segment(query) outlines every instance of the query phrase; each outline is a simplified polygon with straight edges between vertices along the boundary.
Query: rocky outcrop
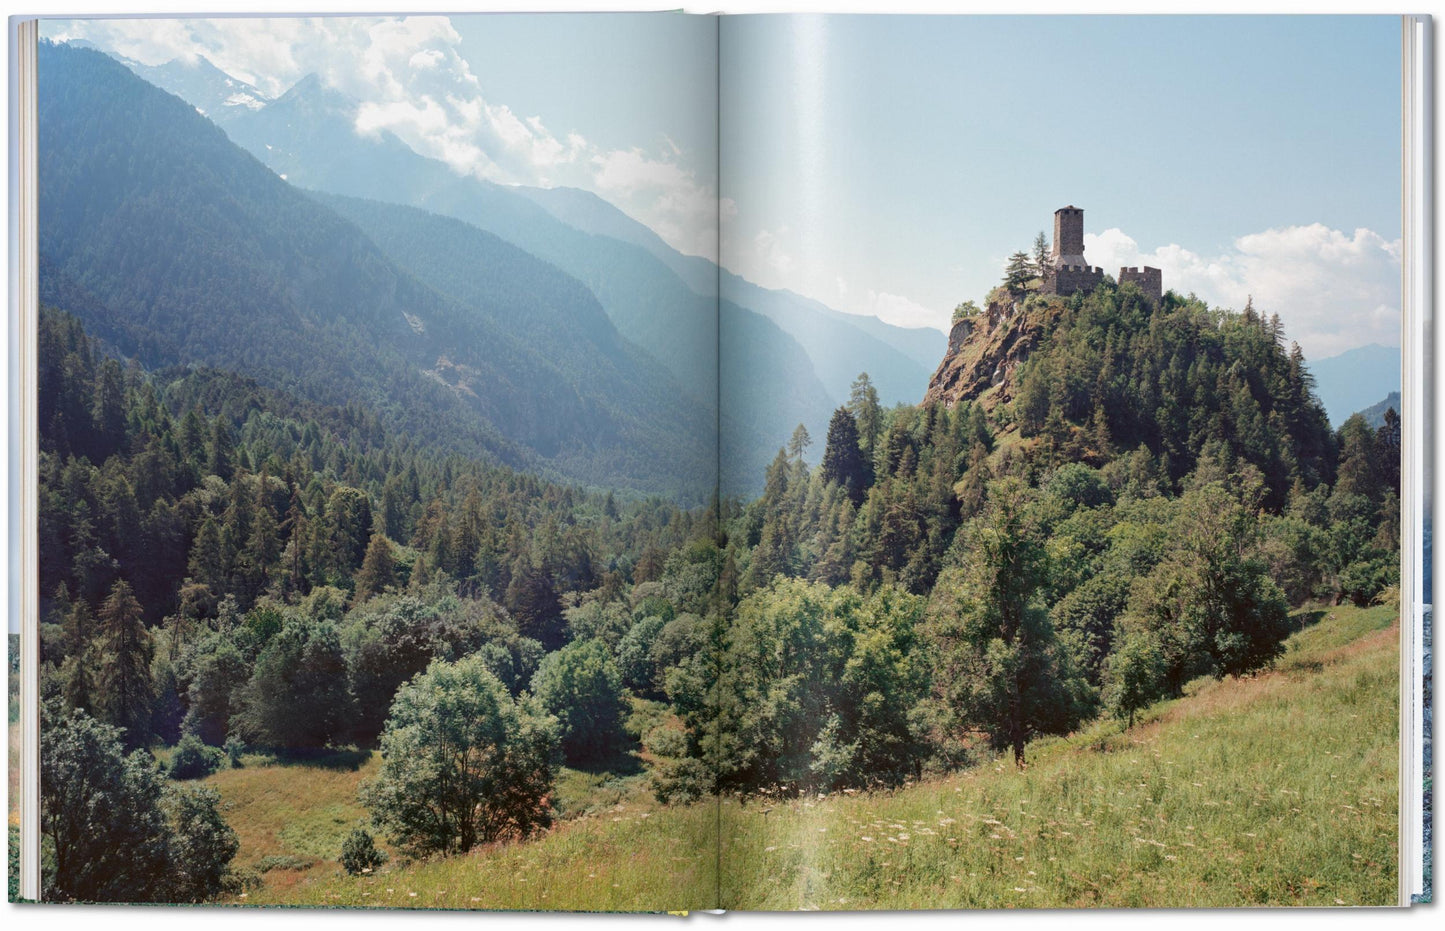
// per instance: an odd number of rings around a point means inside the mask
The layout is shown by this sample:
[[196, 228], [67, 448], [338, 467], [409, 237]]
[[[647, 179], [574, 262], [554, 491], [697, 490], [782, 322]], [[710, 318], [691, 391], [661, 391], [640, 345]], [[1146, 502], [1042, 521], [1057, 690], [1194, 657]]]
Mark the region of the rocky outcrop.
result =
[[954, 323], [945, 356], [932, 378], [924, 398], [924, 404], [941, 403], [951, 407], [962, 401], [979, 401], [988, 409], [1012, 400], [1016, 370], [1038, 343], [1049, 316], [1062, 310], [1056, 301], [1034, 300], [1027, 304], [1006, 295], [989, 301], [984, 313], [962, 318]]

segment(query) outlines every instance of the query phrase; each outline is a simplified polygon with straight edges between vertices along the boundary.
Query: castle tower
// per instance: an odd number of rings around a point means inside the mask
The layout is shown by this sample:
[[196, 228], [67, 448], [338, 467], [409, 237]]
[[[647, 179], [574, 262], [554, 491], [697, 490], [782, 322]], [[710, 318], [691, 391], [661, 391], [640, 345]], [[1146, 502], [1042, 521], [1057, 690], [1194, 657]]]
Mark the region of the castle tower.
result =
[[1053, 266], [1057, 268], [1071, 266], [1088, 266], [1083, 256], [1084, 249], [1083, 232], [1083, 210], [1072, 205], [1055, 210], [1054, 223], [1053, 246], [1051, 257]]

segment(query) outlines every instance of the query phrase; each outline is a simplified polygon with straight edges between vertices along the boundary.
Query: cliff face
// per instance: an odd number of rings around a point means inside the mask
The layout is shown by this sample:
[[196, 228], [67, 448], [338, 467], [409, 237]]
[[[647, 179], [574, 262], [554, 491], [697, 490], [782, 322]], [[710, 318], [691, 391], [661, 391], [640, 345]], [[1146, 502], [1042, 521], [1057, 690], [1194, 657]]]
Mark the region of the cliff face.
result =
[[942, 403], [951, 407], [964, 400], [979, 401], [988, 410], [1013, 398], [1016, 370], [1038, 343], [1049, 315], [1059, 313], [1063, 305], [1053, 300], [1023, 302], [1006, 296], [989, 302], [984, 312], [955, 322], [950, 334], [947, 352], [932, 378], [923, 403]]

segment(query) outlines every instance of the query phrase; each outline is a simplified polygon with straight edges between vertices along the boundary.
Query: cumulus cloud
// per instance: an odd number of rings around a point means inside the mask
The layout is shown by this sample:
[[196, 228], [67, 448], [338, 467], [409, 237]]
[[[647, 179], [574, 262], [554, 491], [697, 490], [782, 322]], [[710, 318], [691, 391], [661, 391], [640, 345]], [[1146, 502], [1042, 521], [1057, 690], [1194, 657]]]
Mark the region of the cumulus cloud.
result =
[[579, 187], [593, 191], [648, 226], [681, 252], [717, 257], [718, 204], [715, 190], [687, 166], [688, 154], [661, 133], [653, 149], [604, 150], [576, 132], [556, 132], [538, 115], [517, 114], [505, 102], [486, 99], [471, 64], [460, 52], [461, 37], [446, 16], [381, 17], [92, 20], [70, 22], [55, 39], [85, 38], [108, 50], [150, 65], [204, 56], [221, 69], [276, 97], [309, 72], [359, 102], [354, 123], [359, 134], [393, 133], [419, 153], [445, 162], [455, 171], [506, 184]]
[[1324, 358], [1366, 343], [1399, 345], [1401, 241], [1361, 228], [1349, 234], [1318, 223], [1269, 229], [1235, 238], [1230, 248], [1217, 255], [1202, 255], [1174, 243], [1145, 252], [1133, 238], [1116, 228], [1085, 236], [1087, 258], [1113, 275], [1119, 267], [1149, 265], [1162, 269], [1165, 287], [1183, 293], [1193, 292], [1211, 304], [1241, 309], [1250, 298], [1261, 313], [1279, 313], [1288, 337], [1300, 343], [1309, 358]]

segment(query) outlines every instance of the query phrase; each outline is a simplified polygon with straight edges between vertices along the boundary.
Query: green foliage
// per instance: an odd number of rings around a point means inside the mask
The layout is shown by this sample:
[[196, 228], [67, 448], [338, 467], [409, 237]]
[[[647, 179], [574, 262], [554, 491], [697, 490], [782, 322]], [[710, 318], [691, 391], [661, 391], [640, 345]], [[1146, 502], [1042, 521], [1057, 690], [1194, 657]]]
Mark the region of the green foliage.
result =
[[128, 747], [144, 746], [150, 739], [150, 718], [154, 694], [150, 666], [152, 654], [151, 638], [143, 623], [141, 607], [128, 583], [122, 579], [115, 583], [97, 615], [98, 638], [95, 646], [99, 657], [95, 676], [94, 703], [97, 714], [104, 721], [122, 729]]
[[355, 578], [355, 596], [358, 603], [384, 591], [396, 583], [395, 562], [390, 543], [382, 533], [373, 533], [367, 547], [360, 569]]
[[46, 900], [107, 902], [202, 901], [222, 891], [237, 847], [236, 837], [218, 814], [219, 797], [210, 790], [168, 790], [154, 760], [142, 750], [125, 756], [120, 729], [95, 720], [82, 711], [64, 712], [57, 704], [47, 704], [41, 734], [41, 829], [43, 840], [43, 893]]
[[398, 691], [380, 743], [384, 762], [376, 779], [363, 787], [363, 799], [375, 822], [396, 845], [414, 855], [464, 852], [479, 844], [510, 837], [525, 837], [548, 824], [558, 742], [556, 721], [525, 703], [518, 703], [478, 657], [467, 657], [453, 663], [438, 660]]
[[163, 807], [172, 829], [170, 841], [170, 872], [166, 879], [172, 889], [166, 900], [184, 903], [203, 902], [231, 889], [233, 882], [230, 865], [240, 847], [237, 835], [220, 816], [221, 796], [213, 788], [172, 789], [165, 797]]
[[830, 420], [826, 445], [822, 463], [822, 477], [825, 482], [832, 482], [842, 486], [849, 497], [856, 504], [861, 502], [871, 481], [871, 472], [860, 448], [858, 426], [852, 414], [845, 408], [838, 408]]
[[191, 780], [203, 778], [219, 770], [227, 758], [222, 750], [207, 745], [193, 734], [184, 735], [174, 749], [168, 765], [167, 773], [170, 778], [176, 780]]
[[1113, 715], [1126, 721], [1126, 726], [1132, 728], [1138, 713], [1165, 696], [1164, 685], [1168, 678], [1164, 652], [1157, 636], [1151, 631], [1145, 630], [1124, 638], [1120, 647], [1107, 658], [1107, 686], [1104, 693], [1105, 704]]
[[1290, 632], [1287, 601], [1258, 553], [1258, 525], [1247, 506], [1217, 484], [1209, 484], [1191, 491], [1182, 497], [1170, 526], [1170, 543], [1158, 565], [1135, 586], [1123, 624], [1126, 646], [1132, 638], [1146, 638], [1147, 643], [1129, 650], [1130, 659], [1123, 670], [1110, 673], [1138, 678], [1147, 667], [1162, 677], [1150, 686], [1112, 682], [1110, 690], [1124, 693], [1177, 695], [1188, 680], [1198, 675], [1239, 676], [1270, 665], [1283, 651], [1283, 642]]
[[661, 615], [645, 614], [634, 622], [622, 639], [617, 649], [617, 665], [625, 687], [644, 697], [657, 697], [660, 693], [659, 669], [653, 660], [653, 649], [660, 633], [668, 623]]
[[359, 875], [373, 872], [387, 862], [388, 854], [376, 847], [372, 835], [362, 827], [356, 827], [347, 837], [344, 843], [339, 861], [344, 870], [351, 875]]
[[1021, 293], [1038, 272], [1031, 261], [1028, 253], [1021, 251], [1010, 254], [1005, 271], [1004, 285], [1010, 292]]
[[1080, 460], [1101, 467], [1121, 451], [1144, 445], [1156, 460], [1167, 460], [1167, 482], [1176, 482], [1197, 468], [1203, 459], [1222, 456], [1228, 471], [1238, 462], [1248, 462], [1261, 472], [1268, 490], [1267, 504], [1278, 510], [1296, 478], [1309, 488], [1334, 479], [1335, 442], [1323, 410], [1314, 395], [1302, 355], [1285, 350], [1279, 325], [1252, 312], [1237, 314], [1207, 309], [1201, 302], [1168, 297], [1157, 309], [1132, 291], [1118, 291], [1107, 284], [1080, 298], [1076, 310], [1048, 318], [1038, 348], [1019, 369], [1013, 412], [1024, 436], [1041, 436], [1047, 460], [1057, 464]]
[[1080, 463], [1069, 463], [1054, 472], [1044, 483], [1042, 487], [1049, 494], [1059, 499], [1070, 511], [1080, 508], [1091, 508], [1113, 504], [1114, 494], [1098, 471]]
[[178, 664], [180, 689], [188, 706], [182, 729], [214, 747], [220, 745], [227, 740], [238, 691], [250, 678], [250, 665], [248, 659], [229, 637], [213, 634], [197, 640], [183, 650]]
[[916, 771], [921, 742], [910, 726], [909, 712], [926, 694], [927, 679], [916, 627], [922, 615], [923, 599], [888, 587], [865, 597], [845, 585], [835, 589], [794, 580], [780, 580], [742, 601], [728, 630], [718, 680], [727, 685], [718, 714], [722, 742], [717, 753], [718, 777], [723, 788], [746, 791], [774, 789], [790, 792], [897, 783]]
[[463, 599], [443, 588], [424, 595], [390, 595], [377, 597], [346, 615], [340, 633], [348, 685], [353, 704], [349, 733], [362, 742], [371, 742], [380, 734], [397, 689], [436, 659], [454, 660], [469, 654], [483, 655], [490, 670], [515, 691], [527, 680], [518, 673], [530, 673], [531, 651], [496, 605], [484, 599]]
[[684, 805], [698, 801], [716, 792], [717, 777], [714, 769], [709, 763], [694, 756], [669, 761], [654, 772], [653, 779], [653, 790], [656, 798], [662, 803]]
[[936, 655], [935, 688], [938, 698], [954, 718], [955, 729], [982, 728], [995, 748], [1011, 748], [1016, 764], [1022, 767], [1026, 743], [1036, 735], [1067, 732], [1084, 718], [1092, 695], [1059, 644], [1038, 596], [1049, 580], [1047, 559], [1036, 517], [1037, 494], [1012, 478], [990, 485], [989, 504], [968, 530], [973, 545], [966, 566], [945, 576], [934, 591], [929, 636]]
[[252, 674], [244, 687], [238, 690], [239, 707], [232, 721], [239, 735], [249, 743], [292, 749], [327, 747], [346, 733], [352, 708], [347, 686], [346, 667], [336, 626], [327, 621], [314, 621], [293, 613], [259, 653]]
[[623, 739], [622, 721], [625, 710], [622, 698], [621, 676], [605, 644], [598, 640], [576, 641], [544, 658], [532, 681], [531, 690], [542, 710], [556, 718], [563, 751], [570, 763], [598, 760], [617, 752]]

